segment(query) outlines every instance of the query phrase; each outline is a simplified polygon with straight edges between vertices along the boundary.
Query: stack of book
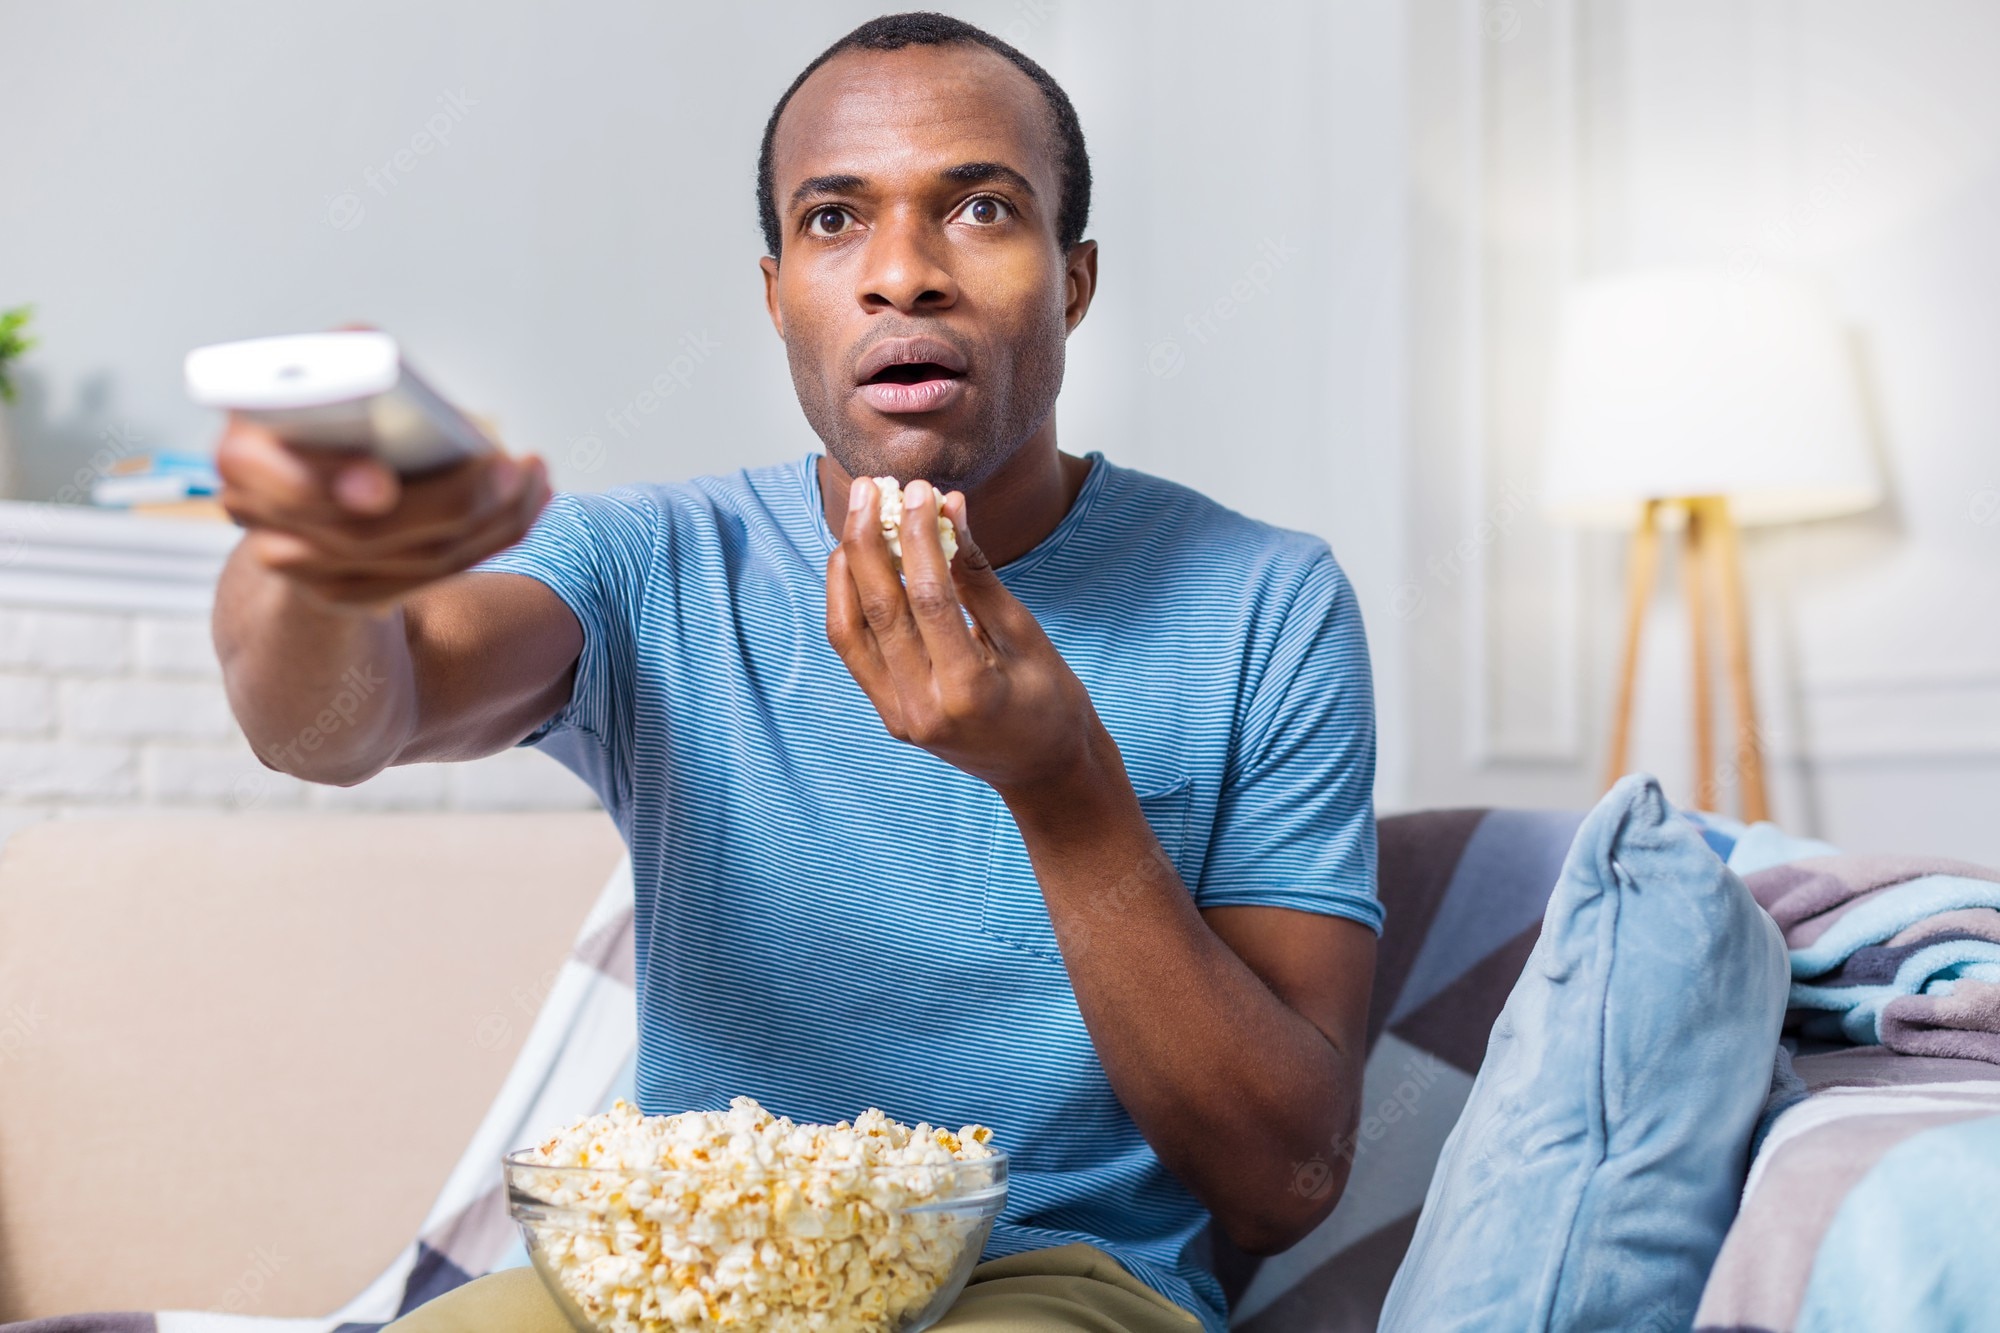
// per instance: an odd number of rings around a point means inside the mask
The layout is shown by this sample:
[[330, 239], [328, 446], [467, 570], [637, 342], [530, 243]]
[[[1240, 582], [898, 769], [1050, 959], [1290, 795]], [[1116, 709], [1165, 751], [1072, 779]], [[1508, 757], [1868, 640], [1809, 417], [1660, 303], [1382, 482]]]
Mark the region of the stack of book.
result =
[[189, 517], [216, 518], [226, 517], [215, 498], [221, 487], [210, 455], [158, 452], [122, 459], [91, 485], [91, 503], [101, 507], [127, 509], [135, 512]]

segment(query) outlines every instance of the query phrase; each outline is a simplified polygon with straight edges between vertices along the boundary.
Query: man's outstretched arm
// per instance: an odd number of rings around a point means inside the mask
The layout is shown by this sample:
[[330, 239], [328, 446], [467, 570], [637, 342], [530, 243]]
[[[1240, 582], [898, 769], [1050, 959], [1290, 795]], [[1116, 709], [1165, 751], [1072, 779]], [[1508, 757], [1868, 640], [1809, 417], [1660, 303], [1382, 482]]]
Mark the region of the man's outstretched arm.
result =
[[1332, 1209], [1344, 1185], [1346, 1157], [1339, 1149], [1356, 1122], [1374, 935], [1358, 922], [1278, 908], [1241, 906], [1200, 910], [1148, 825], [1118, 751], [1084, 689], [1030, 613], [1001, 584], [967, 526], [963, 497], [954, 492], [942, 504], [960, 534], [959, 555], [947, 566], [935, 530], [936, 496], [924, 482], [912, 483], [903, 521], [903, 577], [899, 580], [879, 531], [871, 483], [855, 488], [841, 544], [828, 563], [828, 636], [892, 733], [993, 785], [1023, 834], [1084, 1019], [1115, 1092], [1164, 1163], [1201, 1199], [1233, 1242], [1251, 1252], [1273, 1252], [1293, 1244]]
[[255, 752], [266, 765], [312, 781], [350, 785], [403, 761], [473, 758], [505, 749], [566, 702], [583, 637], [574, 616], [557, 595], [535, 580], [510, 574], [460, 572], [520, 539], [550, 496], [540, 462], [489, 455], [418, 480], [402, 479], [370, 458], [289, 448], [262, 429], [233, 421], [217, 449], [223, 504], [248, 531], [226, 564], [217, 589], [212, 628], [232, 708]]

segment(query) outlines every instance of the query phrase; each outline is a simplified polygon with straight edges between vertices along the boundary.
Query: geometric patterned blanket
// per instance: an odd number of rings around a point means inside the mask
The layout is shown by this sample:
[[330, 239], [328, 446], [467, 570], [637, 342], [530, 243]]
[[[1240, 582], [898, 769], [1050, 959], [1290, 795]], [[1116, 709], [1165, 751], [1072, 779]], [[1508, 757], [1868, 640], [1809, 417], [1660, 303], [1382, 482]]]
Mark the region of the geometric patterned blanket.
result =
[[[1378, 884], [1387, 917], [1377, 956], [1358, 1134], [1336, 1150], [1351, 1156], [1350, 1178], [1337, 1210], [1298, 1246], [1262, 1261], [1237, 1253], [1217, 1231], [1210, 1234], [1214, 1266], [1232, 1300], [1232, 1327], [1247, 1333], [1358, 1333], [1375, 1330], [1387, 1290], [1410, 1241], [1439, 1153], [1471, 1090], [1493, 1024], [1527, 959], [1582, 813], [1467, 809], [1389, 816], [1380, 821]], [[1310, 1161], [1295, 1167], [1294, 1188], [1310, 1189], [1320, 1166]]]

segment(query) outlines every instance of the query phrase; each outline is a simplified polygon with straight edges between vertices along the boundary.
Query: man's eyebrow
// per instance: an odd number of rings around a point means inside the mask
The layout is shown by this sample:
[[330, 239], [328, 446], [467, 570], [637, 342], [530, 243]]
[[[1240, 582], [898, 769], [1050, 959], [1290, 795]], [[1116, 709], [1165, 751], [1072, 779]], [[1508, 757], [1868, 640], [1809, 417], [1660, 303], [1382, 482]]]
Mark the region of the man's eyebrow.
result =
[[806, 199], [817, 196], [857, 193], [867, 187], [864, 178], [851, 174], [831, 174], [806, 178], [794, 191], [790, 199], [790, 207], [795, 208]]
[[1021, 173], [1003, 163], [986, 161], [963, 163], [947, 168], [940, 173], [946, 179], [965, 184], [976, 184], [997, 181], [1005, 183], [1031, 197], [1036, 195], [1033, 185]]
[[[1004, 183], [1033, 198], [1037, 192], [1024, 175], [1003, 163], [988, 161], [964, 162], [944, 169], [938, 174], [944, 179], [963, 184]], [[795, 209], [807, 199], [824, 196], [859, 193], [867, 188], [868, 180], [855, 174], [837, 173], [805, 178], [790, 196], [789, 207]]]

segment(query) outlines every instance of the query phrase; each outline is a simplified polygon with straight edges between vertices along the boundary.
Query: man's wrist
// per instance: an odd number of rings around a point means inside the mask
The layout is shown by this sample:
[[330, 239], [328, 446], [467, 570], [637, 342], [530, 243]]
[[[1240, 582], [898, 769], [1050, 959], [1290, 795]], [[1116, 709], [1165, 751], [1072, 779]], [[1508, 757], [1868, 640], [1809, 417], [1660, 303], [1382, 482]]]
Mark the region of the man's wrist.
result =
[[1093, 714], [1089, 735], [1074, 757], [1060, 767], [1017, 788], [996, 788], [1026, 838], [1039, 834], [1059, 838], [1071, 833], [1104, 828], [1106, 819], [1112, 817], [1128, 803], [1137, 804], [1116, 743]]

